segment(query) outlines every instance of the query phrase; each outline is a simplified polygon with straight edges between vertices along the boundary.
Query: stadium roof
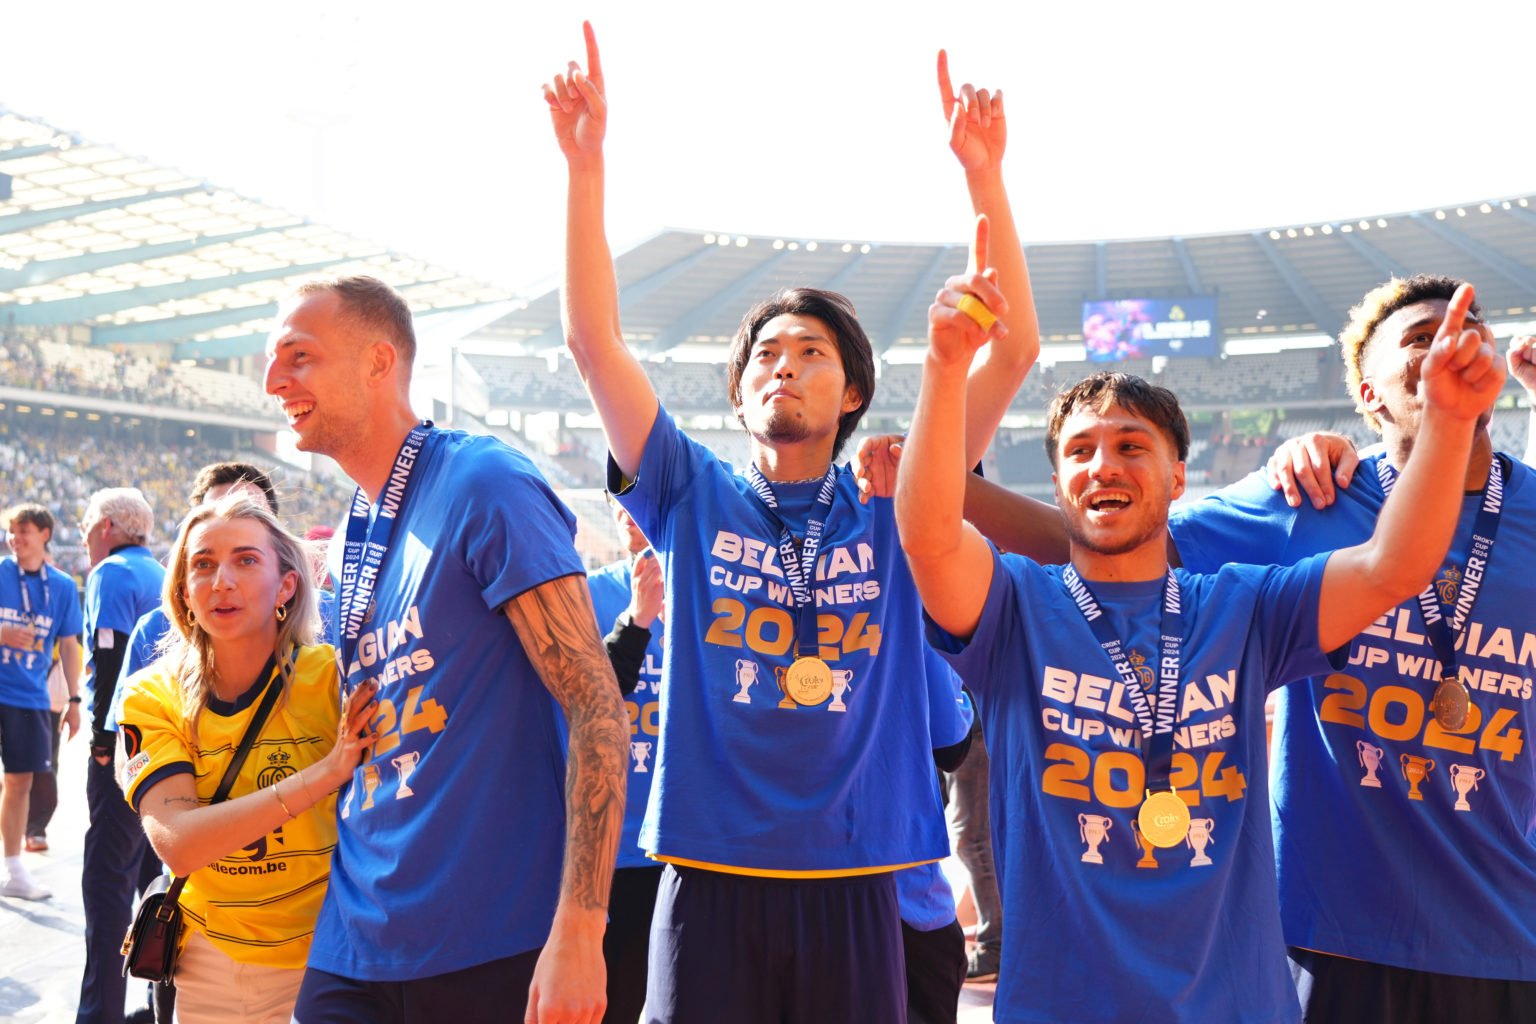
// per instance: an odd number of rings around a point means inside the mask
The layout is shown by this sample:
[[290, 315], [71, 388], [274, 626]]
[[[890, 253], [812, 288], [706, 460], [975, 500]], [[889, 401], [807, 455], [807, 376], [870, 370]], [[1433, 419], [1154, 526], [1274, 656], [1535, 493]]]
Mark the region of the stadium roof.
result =
[[320, 272], [367, 272], [396, 285], [418, 314], [511, 299], [509, 291], [403, 255], [170, 169], [81, 138], [0, 106], [0, 322], [35, 325], [86, 325], [93, 344], [173, 343], [177, 358], [238, 356], [261, 350], [276, 301], [296, 278]]
[[[1390, 277], [1422, 272], [1445, 274], [1474, 282], [1485, 314], [1490, 320], [1536, 317], [1536, 194], [1478, 201], [1461, 206], [1197, 236], [1032, 244], [1026, 246], [1043, 343], [1080, 344], [1083, 301], [1215, 295], [1225, 340], [1262, 335], [1337, 334], [1350, 307], [1372, 287]], [[967, 246], [736, 235], [669, 229], [617, 257], [623, 323], [627, 339], [645, 353], [661, 353], [682, 345], [724, 345], [751, 303], [783, 286], [811, 285], [843, 292], [853, 300], [878, 352], [925, 344], [926, 309], [946, 277], [964, 269]], [[535, 349], [561, 344], [559, 292], [551, 289], [496, 322], [480, 337], [516, 341]]]

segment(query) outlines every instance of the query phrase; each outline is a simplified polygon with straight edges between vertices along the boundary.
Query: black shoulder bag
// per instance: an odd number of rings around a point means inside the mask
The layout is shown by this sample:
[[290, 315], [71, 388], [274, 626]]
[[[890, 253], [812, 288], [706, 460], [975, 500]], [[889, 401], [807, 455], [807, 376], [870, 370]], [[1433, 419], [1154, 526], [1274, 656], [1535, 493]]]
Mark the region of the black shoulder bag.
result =
[[[182, 911], [178, 904], [179, 896], [186, 881], [185, 877], [170, 878], [162, 874], [146, 890], [122, 946], [123, 974], [170, 987], [183, 924]], [[273, 665], [269, 662], [265, 675], [269, 678], [267, 691], [221, 780], [210, 804], [216, 804], [226, 799], [249, 752], [266, 721], [282, 688], [270, 675]]]

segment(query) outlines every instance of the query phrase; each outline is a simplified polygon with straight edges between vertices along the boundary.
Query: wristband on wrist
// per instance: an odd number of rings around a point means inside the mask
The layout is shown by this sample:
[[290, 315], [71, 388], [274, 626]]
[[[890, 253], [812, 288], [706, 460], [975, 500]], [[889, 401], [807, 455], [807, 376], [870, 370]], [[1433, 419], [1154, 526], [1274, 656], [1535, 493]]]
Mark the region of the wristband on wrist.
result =
[[79, 695], [73, 695], [68, 698], [68, 703], [74, 704], [78, 704], [82, 703], [83, 698]]

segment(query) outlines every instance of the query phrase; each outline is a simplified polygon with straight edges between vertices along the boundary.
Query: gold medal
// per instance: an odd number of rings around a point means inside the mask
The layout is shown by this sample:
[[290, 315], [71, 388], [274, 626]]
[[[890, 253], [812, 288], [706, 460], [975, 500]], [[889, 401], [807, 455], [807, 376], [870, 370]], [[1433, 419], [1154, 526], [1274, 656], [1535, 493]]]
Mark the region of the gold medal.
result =
[[1445, 677], [1437, 687], [1430, 703], [1431, 710], [1437, 722], [1444, 731], [1455, 733], [1463, 731], [1467, 726], [1470, 702], [1468, 688], [1456, 677]]
[[1191, 818], [1188, 806], [1174, 791], [1163, 791], [1149, 794], [1138, 812], [1138, 826], [1143, 839], [1151, 845], [1160, 848], [1171, 848], [1184, 841], [1189, 831]]
[[783, 683], [785, 693], [798, 705], [810, 707], [822, 704], [832, 695], [833, 675], [829, 666], [818, 657], [799, 657], [785, 673]]

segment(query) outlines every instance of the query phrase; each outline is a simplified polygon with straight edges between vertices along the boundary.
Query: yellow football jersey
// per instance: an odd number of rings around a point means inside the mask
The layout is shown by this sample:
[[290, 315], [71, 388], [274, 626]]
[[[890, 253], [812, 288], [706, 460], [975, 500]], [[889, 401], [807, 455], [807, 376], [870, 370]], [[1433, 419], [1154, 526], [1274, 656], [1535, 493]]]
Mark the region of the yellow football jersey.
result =
[[[329, 876], [331, 856], [337, 839], [334, 793], [274, 831], [190, 875], [179, 900], [187, 922], [235, 961], [285, 968], [303, 968]], [[161, 662], [137, 675], [125, 698], [120, 723], [125, 749], [123, 785], [127, 800], [134, 808], [157, 783], [177, 773], [192, 772], [200, 804], [209, 804], [267, 688], [254, 687], [233, 704], [213, 700], [199, 718], [197, 744], [192, 743], [178, 685]], [[233, 799], [270, 786], [325, 757], [336, 740], [340, 701], [334, 649], [326, 644], [301, 649], [286, 699], [278, 702], [250, 750], [228, 797]]]

